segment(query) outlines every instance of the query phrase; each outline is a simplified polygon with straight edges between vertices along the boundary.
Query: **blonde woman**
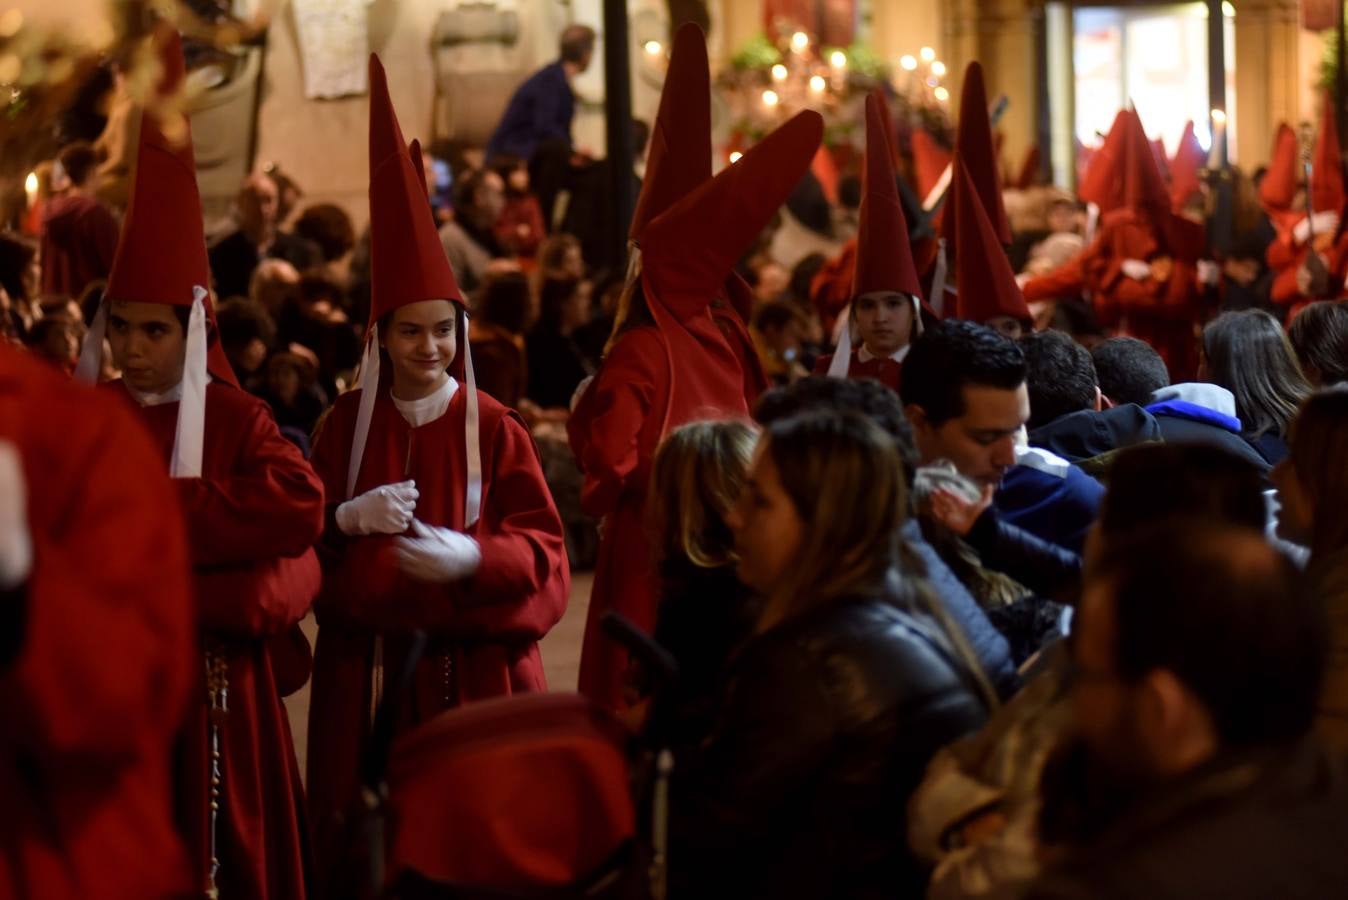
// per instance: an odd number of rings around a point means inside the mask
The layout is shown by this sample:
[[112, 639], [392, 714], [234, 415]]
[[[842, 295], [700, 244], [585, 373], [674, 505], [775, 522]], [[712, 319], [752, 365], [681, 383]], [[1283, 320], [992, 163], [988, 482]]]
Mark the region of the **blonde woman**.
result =
[[901, 576], [900, 537], [907, 501], [899, 453], [889, 435], [862, 416], [820, 412], [779, 420], [765, 429], [739, 502], [726, 519], [734, 535], [739, 577], [765, 599], [751, 639], [732, 661], [716, 726], [701, 752], [675, 774], [673, 833], [680, 895], [804, 897], [920, 896], [925, 878], [905, 843], [905, 802], [936, 749], [979, 727], [987, 715], [986, 685], [935, 618], [929, 615], [918, 584]]
[[673, 655], [679, 666], [678, 684], [657, 699], [650, 722], [661, 738], [677, 747], [694, 745], [706, 736], [717, 688], [731, 654], [752, 632], [757, 609], [752, 592], [737, 578], [734, 539], [725, 519], [740, 495], [757, 442], [757, 427], [741, 420], [694, 422], [676, 429], [659, 445], [653, 463], [648, 509], [652, 551], [658, 580], [659, 601], [655, 639]]

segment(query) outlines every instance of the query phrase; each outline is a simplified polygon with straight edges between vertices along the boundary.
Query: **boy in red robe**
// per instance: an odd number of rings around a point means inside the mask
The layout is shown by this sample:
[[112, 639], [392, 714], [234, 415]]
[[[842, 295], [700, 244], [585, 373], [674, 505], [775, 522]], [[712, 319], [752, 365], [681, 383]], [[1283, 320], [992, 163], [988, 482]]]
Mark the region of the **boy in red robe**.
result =
[[[657, 602], [649, 549], [645, 536], [645, 497], [653, 452], [666, 432], [694, 419], [747, 415], [744, 369], [709, 307], [723, 291], [734, 264], [780, 206], [807, 169], [823, 134], [819, 115], [805, 111], [773, 133], [736, 162], [652, 218], [641, 233], [640, 278], [624, 294], [625, 313], [602, 369], [579, 399], [568, 425], [569, 439], [583, 473], [582, 506], [589, 514], [605, 518], [581, 661], [580, 691], [612, 709], [624, 706], [625, 651], [602, 635], [598, 625], [605, 611], [614, 608], [646, 630], [653, 628]], [[667, 154], [662, 165], [648, 170], [642, 193], [661, 189], [664, 178], [682, 178], [676, 171], [688, 162]], [[664, 96], [678, 90], [679, 77], [667, 79], [660, 113], [670, 110]], [[655, 131], [678, 132], [662, 122]]]
[[0, 344], [0, 722], [0, 898], [146, 900], [185, 896], [194, 886], [185, 850], [174, 828], [170, 791], [172, 746], [194, 679], [187, 548], [174, 494], [154, 447], [130, 412], [73, 383], [37, 359]]
[[899, 388], [902, 363], [913, 335], [921, 332], [921, 288], [911, 254], [908, 231], [898, 193], [883, 96], [877, 91], [866, 98], [866, 148], [863, 197], [861, 202], [850, 319], [835, 354], [819, 358], [814, 372], [841, 378], [874, 378], [896, 392]]
[[414, 629], [429, 633], [428, 649], [416, 666], [411, 696], [403, 699], [402, 730], [466, 702], [546, 688], [538, 642], [562, 616], [570, 592], [563, 528], [528, 429], [518, 415], [475, 388], [464, 302], [425, 208], [425, 181], [417, 170], [420, 153], [404, 144], [381, 63], [372, 55], [369, 143], [373, 284], [371, 317], [359, 388], [340, 396], [317, 436], [313, 459], [331, 498], [322, 544], [325, 568], [309, 723], [308, 786], [319, 864], [329, 882], [349, 850], [341, 822], [358, 798], [360, 758], [384, 671], [400, 671]]
[[[176, 141], [169, 140], [157, 116], [144, 115], [132, 196], [103, 302], [87, 337], [79, 374], [87, 381], [97, 377], [105, 332], [123, 379], [103, 385], [110, 402], [133, 402], [174, 479], [187, 527], [200, 629], [199, 688], [180, 741], [175, 790], [179, 819], [203, 890], [227, 899], [292, 900], [305, 897], [308, 863], [302, 816], [302, 791], [287, 718], [268, 651], [268, 639], [289, 630], [306, 614], [321, 581], [313, 546], [323, 526], [323, 486], [293, 444], [281, 437], [266, 404], [239, 389], [215, 338], [207, 291], [209, 272], [189, 131], [183, 122]], [[176, 32], [165, 28], [158, 33], [164, 70], [160, 103], [182, 84], [183, 60]]]

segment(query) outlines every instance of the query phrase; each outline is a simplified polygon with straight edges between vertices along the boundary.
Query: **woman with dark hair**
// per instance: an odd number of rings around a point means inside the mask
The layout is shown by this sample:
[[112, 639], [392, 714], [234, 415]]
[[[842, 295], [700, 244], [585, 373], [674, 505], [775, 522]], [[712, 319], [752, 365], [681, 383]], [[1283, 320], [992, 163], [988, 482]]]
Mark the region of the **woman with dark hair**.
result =
[[1293, 319], [1288, 328], [1288, 336], [1308, 381], [1317, 388], [1348, 382], [1348, 302], [1336, 301], [1315, 301], [1308, 305]]
[[482, 289], [478, 303], [478, 316], [471, 320], [470, 335], [478, 387], [506, 406], [518, 409], [525, 393], [527, 371], [524, 334], [527, 329], [532, 300], [528, 279], [522, 272], [513, 271], [491, 276]]
[[1289, 456], [1272, 471], [1281, 503], [1278, 531], [1282, 537], [1310, 546], [1308, 573], [1315, 591], [1325, 606], [1329, 622], [1330, 657], [1316, 726], [1322, 738], [1342, 749], [1348, 749], [1348, 518], [1343, 512], [1348, 503], [1348, 389], [1340, 387], [1317, 392], [1308, 399], [1292, 426]]
[[765, 599], [752, 636], [732, 662], [716, 726], [700, 752], [675, 771], [671, 858], [680, 859], [672, 894], [684, 896], [824, 897], [920, 896], [926, 875], [907, 848], [906, 803], [935, 751], [981, 726], [993, 701], [977, 666], [935, 616], [920, 581], [901, 574], [901, 532], [907, 506], [903, 469], [895, 443], [877, 425], [856, 414], [812, 413], [773, 422], [761, 440], [743, 493], [726, 520], [734, 534], [739, 577]]
[[575, 332], [589, 320], [592, 288], [590, 282], [573, 279], [545, 279], [540, 286], [539, 319], [527, 337], [528, 381], [527, 396], [542, 409], [567, 408], [575, 390], [584, 378], [594, 373], [595, 365], [583, 353], [574, 338]]
[[1226, 313], [1209, 323], [1203, 331], [1201, 375], [1202, 379], [1230, 390], [1234, 397], [1244, 437], [1270, 465], [1275, 465], [1287, 455], [1286, 434], [1299, 406], [1311, 390], [1286, 335], [1276, 319], [1267, 312], [1252, 309]]

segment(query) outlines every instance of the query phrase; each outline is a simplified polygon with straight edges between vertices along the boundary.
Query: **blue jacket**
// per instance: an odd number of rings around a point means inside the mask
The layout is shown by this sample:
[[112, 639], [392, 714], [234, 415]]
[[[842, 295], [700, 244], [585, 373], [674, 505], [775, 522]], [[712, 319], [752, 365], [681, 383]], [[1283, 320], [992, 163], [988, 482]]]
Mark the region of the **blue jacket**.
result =
[[556, 62], [541, 69], [521, 84], [512, 97], [499, 124], [488, 143], [486, 154], [488, 160], [500, 154], [511, 154], [529, 160], [542, 142], [560, 137], [569, 143], [575, 103], [574, 96], [561, 63]]
[[1019, 527], [1045, 540], [1081, 554], [1086, 533], [1097, 517], [1105, 488], [1076, 466], [1048, 451], [1037, 448], [1029, 448], [1018, 453], [1018, 464], [1007, 471], [994, 497], [994, 504], [1002, 520]]
[[1006, 699], [1020, 687], [1020, 680], [1012, 661], [1007, 640], [991, 623], [986, 614], [964, 585], [925, 539], [917, 520], [909, 518], [904, 524], [901, 534], [922, 560], [926, 568], [926, 579], [942, 602], [946, 611], [963, 631], [985, 674], [1002, 699]]

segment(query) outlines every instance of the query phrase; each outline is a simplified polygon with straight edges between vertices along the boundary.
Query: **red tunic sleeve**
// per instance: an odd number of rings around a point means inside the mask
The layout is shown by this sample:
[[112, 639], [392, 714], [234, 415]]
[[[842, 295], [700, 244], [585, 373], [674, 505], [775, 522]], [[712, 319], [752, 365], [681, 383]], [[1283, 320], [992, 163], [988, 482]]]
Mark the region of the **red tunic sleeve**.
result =
[[645, 470], [641, 456], [640, 438], [654, 404], [658, 379], [657, 366], [663, 365], [664, 347], [655, 328], [639, 328], [629, 332], [619, 341], [586, 393], [568, 430], [571, 444], [584, 477], [581, 502], [583, 508], [589, 515], [602, 516], [611, 512], [623, 490], [635, 478], [642, 478]]
[[1088, 264], [1097, 250], [1097, 245], [1092, 245], [1070, 259], [1057, 269], [1044, 275], [1033, 278], [1026, 282], [1022, 290], [1024, 297], [1027, 302], [1079, 295], [1086, 286]]
[[[62, 445], [49, 447], [39, 466], [29, 459], [30, 493], [49, 509], [64, 500], [62, 509], [34, 528], [35, 566], [27, 588], [28, 610], [23, 651], [0, 680], [0, 715], [8, 740], [27, 747], [47, 767], [135, 756], [155, 734], [166, 740], [181, 715], [190, 688], [191, 606], [183, 601], [190, 591], [187, 552], [173, 491], [153, 444], [122, 407], [97, 400], [75, 401], [73, 396], [54, 413], [79, 428], [61, 428]], [[45, 412], [37, 407], [29, 411], [37, 421]], [[36, 505], [29, 518], [40, 516]]]
[[324, 503], [323, 484], [297, 448], [280, 434], [264, 405], [254, 402], [236, 426], [244, 431], [235, 466], [228, 474], [177, 480], [187, 522], [194, 562], [200, 566], [232, 564], [298, 556], [313, 545], [322, 531]]

